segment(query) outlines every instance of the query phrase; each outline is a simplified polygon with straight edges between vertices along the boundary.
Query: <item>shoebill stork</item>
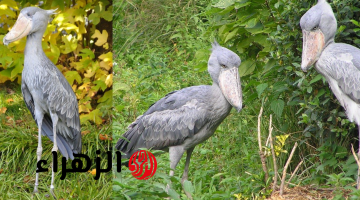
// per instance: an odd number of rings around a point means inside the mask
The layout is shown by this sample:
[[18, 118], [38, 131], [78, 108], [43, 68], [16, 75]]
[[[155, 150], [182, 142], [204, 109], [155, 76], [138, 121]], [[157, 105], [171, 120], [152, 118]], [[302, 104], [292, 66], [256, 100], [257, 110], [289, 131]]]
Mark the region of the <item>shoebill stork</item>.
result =
[[[22, 9], [15, 24], [9, 33], [3, 39], [3, 43], [6, 45], [27, 36], [26, 46], [24, 52], [24, 67], [22, 73], [21, 87], [23, 98], [27, 107], [30, 111], [38, 126], [38, 138], [37, 161], [41, 160], [42, 149], [41, 136], [46, 135], [54, 144], [52, 151], [60, 150], [61, 154], [68, 159], [74, 159], [73, 154], [81, 153], [81, 142], [80, 123], [78, 109], [77, 99], [71, 87], [65, 78], [55, 65], [47, 58], [42, 48], [42, 38], [47, 26], [50, 15], [54, 14], [54, 10], [45, 10], [35, 7], [29, 7]], [[54, 198], [54, 170], [52, 170], [52, 176], [50, 190]], [[39, 174], [36, 173], [35, 187], [33, 192], [38, 192]]]
[[[315, 69], [324, 76], [329, 84], [332, 91], [346, 111], [347, 116], [350, 121], [357, 123], [359, 130], [359, 140], [360, 138], [360, 49], [350, 45], [342, 43], [335, 43], [334, 39], [337, 29], [337, 22], [331, 7], [325, 0], [318, 0], [318, 3], [305, 13], [300, 20], [300, 24], [303, 35], [303, 47], [301, 67], [303, 71], [308, 71], [309, 67], [315, 64]], [[357, 183], [359, 189], [359, 177]], [[358, 156], [360, 156], [360, 145], [359, 150]]]
[[[123, 135], [123, 139], [119, 139], [116, 145], [117, 149], [126, 154], [127, 159], [140, 148], [164, 150], [169, 152], [170, 162], [170, 176], [174, 176], [174, 171], [177, 165], [185, 151], [187, 152], [185, 167], [181, 183], [187, 180], [191, 155], [196, 145], [203, 142], [213, 135], [216, 129], [228, 115], [233, 106], [239, 113], [242, 108], [242, 95], [239, 75], [238, 70], [241, 61], [238, 55], [226, 48], [222, 47], [215, 41], [212, 45], [212, 52], [208, 62], [208, 70], [213, 81], [212, 85], [206, 85], [194, 86], [171, 92], [155, 103], [142, 115], [137, 118], [133, 123], [129, 125], [128, 130]], [[186, 193], [189, 198], [191, 198], [190, 194]]]

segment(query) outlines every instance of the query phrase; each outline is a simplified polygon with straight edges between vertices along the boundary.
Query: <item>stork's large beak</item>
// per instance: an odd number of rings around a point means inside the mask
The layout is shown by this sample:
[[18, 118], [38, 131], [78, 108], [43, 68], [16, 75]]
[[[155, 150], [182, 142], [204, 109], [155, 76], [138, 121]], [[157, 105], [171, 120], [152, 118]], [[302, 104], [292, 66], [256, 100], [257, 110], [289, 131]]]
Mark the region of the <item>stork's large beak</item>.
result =
[[234, 67], [235, 68], [227, 69], [222, 69], [219, 76], [219, 86], [227, 100], [239, 113], [242, 108], [242, 94], [240, 80], [238, 70], [238, 68]]
[[325, 39], [324, 35], [320, 29], [319, 29], [315, 31], [309, 31], [303, 30], [303, 42], [302, 57], [302, 61], [301, 66], [302, 70], [306, 72], [310, 66], [312, 66], [319, 58], [324, 48], [325, 44]]
[[29, 18], [20, 13], [18, 18], [15, 24], [9, 33], [7, 33], [3, 39], [3, 43], [6, 45], [7, 45], [12, 42], [16, 41], [24, 37], [29, 34], [29, 33], [32, 28], [32, 22], [31, 18]]

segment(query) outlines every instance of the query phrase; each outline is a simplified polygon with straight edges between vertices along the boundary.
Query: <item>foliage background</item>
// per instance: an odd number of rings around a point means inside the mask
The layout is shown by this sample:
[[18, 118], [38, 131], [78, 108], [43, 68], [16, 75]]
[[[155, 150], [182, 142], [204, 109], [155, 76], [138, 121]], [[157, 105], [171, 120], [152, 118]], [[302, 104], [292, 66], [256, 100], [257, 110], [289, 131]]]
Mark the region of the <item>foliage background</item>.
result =
[[[271, 185], [274, 174], [272, 158], [267, 156], [267, 165], [270, 171], [270, 178], [265, 181], [258, 153], [257, 134], [257, 118], [261, 106], [265, 107], [260, 128], [264, 144], [268, 136], [269, 116], [273, 115], [274, 137], [279, 154], [276, 159], [280, 174], [294, 144], [298, 142], [299, 146], [288, 170], [287, 179], [300, 161], [304, 161], [289, 187], [296, 185], [310, 185], [314, 188], [326, 187], [333, 188], [332, 194], [335, 199], [341, 199], [348, 195], [355, 199], [360, 195], [354, 189], [357, 168], [350, 150], [351, 144], [358, 145], [357, 127], [347, 119], [343, 109], [330, 90], [324, 78], [313, 69], [306, 74], [300, 69], [302, 45], [302, 38], [299, 23], [301, 16], [318, 1], [312, 0], [297, 1], [293, 0], [202, 0], [198, 1], [186, 0], [155, 1], [119, 0], [114, 2], [114, 57], [115, 66], [114, 87], [115, 122], [113, 127], [115, 141], [126, 131], [126, 127], [147, 109], [153, 103], [171, 91], [194, 85], [211, 84], [211, 80], [206, 70], [206, 65], [210, 52], [210, 43], [215, 39], [221, 44], [237, 53], [242, 59], [240, 70], [245, 108], [239, 113], [232, 112], [220, 126], [213, 136], [195, 148], [190, 167], [188, 189], [196, 199], [222, 199], [227, 198], [261, 199], [271, 194]], [[140, 182], [134, 179], [126, 168], [114, 179], [114, 197], [119, 198], [134, 199], [145, 196], [156, 198], [167, 196], [164, 190], [168, 181], [172, 180], [174, 186], [169, 195], [173, 198], [186, 198], [181, 188], [180, 180], [185, 161], [184, 157], [177, 169], [173, 178], [168, 177], [169, 166], [168, 155], [158, 156], [159, 168], [154, 178], [146, 182]], [[338, 22], [338, 32], [334, 40], [360, 47], [359, 31], [360, 3], [355, 0], [335, 0], [330, 2]], [[268, 151], [270, 145], [266, 145], [264, 150]]]
[[[5, 47], [2, 43], [3, 38], [14, 24], [21, 9], [30, 6], [38, 6], [43, 9], [57, 9], [57, 14], [53, 15], [51, 20], [43, 37], [42, 46], [45, 53], [64, 75], [72, 87], [78, 99], [82, 134], [83, 153], [92, 158], [96, 157], [95, 151], [100, 150], [103, 154], [111, 149], [111, 129], [110, 114], [112, 103], [112, 1], [104, 0], [85, 0], [73, 1], [47, 0], [43, 1], [27, 0], [16, 2], [12, 0], [1, 0], [0, 5], [0, 90], [0, 180], [1, 199], [26, 199], [31, 198], [35, 180], [37, 135], [37, 127], [23, 102], [20, 89], [21, 73], [23, 66], [24, 56], [23, 52], [26, 42], [24, 38]], [[94, 199], [107, 199], [111, 194], [111, 188], [109, 184], [111, 178], [110, 174], [103, 174], [99, 180], [94, 181], [92, 173], [68, 174], [64, 181], [60, 180], [61, 170], [55, 176], [55, 191], [59, 198]], [[35, 195], [35, 198], [43, 199], [48, 196], [51, 175], [51, 168], [48, 173], [40, 173], [40, 193]], [[43, 141], [43, 153], [42, 158], [51, 162], [51, 154], [52, 142], [44, 136]], [[108, 165], [105, 158], [101, 163], [102, 169]], [[95, 161], [90, 168], [95, 169]], [[67, 167], [71, 169], [70, 160]], [[61, 160], [60, 153], [58, 160]]]
[[[87, 121], [91, 121], [99, 125], [106, 119], [109, 111], [112, 99], [112, 33], [112, 1], [82, 1], [76, 1], [76, 5], [69, 1], [46, 1], [41, 4], [43, 9], [59, 9], [59, 13], [53, 16], [54, 18], [48, 26], [43, 39], [43, 48], [46, 54], [56, 65], [64, 75], [72, 86], [79, 100], [79, 110], [82, 125]], [[21, 83], [21, 74], [23, 67], [23, 53], [26, 42], [26, 37], [16, 42], [10, 44], [9, 47], [1, 45], [0, 52], [0, 84], [9, 81]], [[37, 3], [36, 1], [23, 2], [19, 4], [11, 0], [1, 1], [0, 17], [3, 23], [0, 32], [0, 37], [1, 41], [6, 34], [16, 21], [19, 11], [24, 7], [30, 6]]]

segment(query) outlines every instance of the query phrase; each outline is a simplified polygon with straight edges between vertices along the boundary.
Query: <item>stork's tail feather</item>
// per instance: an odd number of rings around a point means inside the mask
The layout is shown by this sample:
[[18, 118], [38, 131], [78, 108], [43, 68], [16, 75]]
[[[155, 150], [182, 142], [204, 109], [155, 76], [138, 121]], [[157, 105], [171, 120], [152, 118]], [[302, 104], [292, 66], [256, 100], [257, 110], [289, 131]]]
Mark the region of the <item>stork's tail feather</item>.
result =
[[[77, 130], [78, 133], [76, 138], [73, 144], [76, 144], [77, 146], [72, 148], [71, 145], [62, 135], [58, 134], [57, 135], [57, 146], [61, 154], [68, 160], [69, 158], [72, 160], [74, 160], [74, 155], [73, 157], [74, 152], [76, 154], [81, 153], [81, 133], [78, 131]], [[53, 137], [53, 133], [52, 124], [51, 120], [47, 120], [45, 117], [42, 124], [42, 131], [43, 135], [46, 135], [53, 143], [54, 138]], [[71, 131], [77, 131], [73, 129], [72, 129]]]
[[142, 117], [142, 115], [141, 115], [132, 123], [128, 126], [128, 130], [121, 136], [124, 138], [119, 139], [115, 147], [118, 150], [126, 154], [127, 154], [126, 158], [130, 158], [131, 154], [129, 154], [135, 150], [133, 149], [142, 148], [140, 147], [136, 147], [137, 141], [141, 138], [141, 134], [139, 134], [138, 129], [139, 123]]

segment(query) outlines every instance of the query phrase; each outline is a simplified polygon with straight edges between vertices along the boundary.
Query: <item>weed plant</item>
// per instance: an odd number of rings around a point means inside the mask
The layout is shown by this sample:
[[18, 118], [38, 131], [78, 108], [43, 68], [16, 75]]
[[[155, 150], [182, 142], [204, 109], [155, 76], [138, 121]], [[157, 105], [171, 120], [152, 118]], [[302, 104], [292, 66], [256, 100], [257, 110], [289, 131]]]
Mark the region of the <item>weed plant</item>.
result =
[[[260, 161], [257, 137], [257, 125], [260, 108], [265, 107], [261, 120], [261, 137], [264, 144], [268, 137], [269, 116], [273, 115], [273, 134], [278, 152], [276, 159], [280, 175], [295, 141], [299, 144], [288, 170], [287, 179], [300, 161], [304, 162], [289, 187], [303, 184], [335, 189], [337, 198], [342, 198], [342, 189], [354, 188], [351, 181], [355, 178], [357, 168], [350, 151], [350, 144], [356, 142], [357, 127], [347, 120], [343, 110], [329, 89], [323, 77], [313, 70], [306, 74], [300, 70], [302, 39], [299, 21], [301, 17], [316, 1], [251, 1], [243, 2], [210, 0], [186, 1], [171, 0], [167, 1], [138, 1], [119, 1], [114, 2], [114, 95], [114, 122], [113, 126], [114, 142], [127, 130], [127, 126], [147, 110], [149, 106], [171, 91], [195, 85], [211, 84], [211, 79], [206, 70], [206, 65], [210, 52], [210, 43], [217, 39], [221, 44], [237, 53], [242, 60], [240, 71], [245, 108], [238, 114], [234, 109], [209, 139], [195, 148], [191, 160], [188, 183], [186, 189], [193, 194], [194, 199], [231, 199], [237, 196], [246, 199], [263, 199], [271, 194], [271, 185], [274, 175], [273, 162], [271, 156], [267, 153], [267, 162], [270, 178], [266, 180]], [[153, 178], [145, 181], [135, 179], [127, 168], [123, 167], [122, 173], [115, 173], [113, 198], [118, 199], [161, 199], [168, 196], [174, 199], [186, 199], [180, 183], [185, 161], [185, 156], [180, 162], [173, 177], [169, 177], [169, 164], [168, 153], [156, 157], [158, 161], [158, 169]], [[358, 29], [359, 3], [355, 0], [335, 1], [331, 4], [338, 19], [339, 29], [336, 40], [358, 46]], [[172, 188], [166, 195], [165, 188], [171, 180]], [[269, 152], [270, 144], [264, 146], [264, 152]], [[352, 198], [358, 198], [355, 191]]]
[[[38, 128], [23, 101], [19, 85], [11, 84], [0, 84], [0, 108], [7, 107], [6, 113], [0, 113], [0, 199], [52, 199], [51, 195], [49, 191], [51, 180], [51, 174], [52, 156], [51, 151], [53, 147], [53, 143], [46, 137], [42, 137], [42, 141], [43, 151], [41, 159], [48, 161], [44, 168], [48, 168], [49, 172], [43, 172], [39, 173], [39, 194], [33, 194], [35, 179], [37, 158], [36, 153], [38, 142]], [[55, 175], [55, 193], [58, 199], [109, 199], [112, 193], [111, 181], [112, 179], [111, 173], [102, 173], [98, 180], [94, 180], [94, 175], [88, 172], [82, 173], [67, 173], [64, 180], [60, 179], [62, 172], [61, 152], [58, 152], [58, 171]], [[99, 127], [89, 124], [81, 126], [82, 134], [82, 153], [88, 155], [93, 161], [90, 170], [95, 169], [96, 150], [101, 150], [101, 169], [107, 168], [107, 161], [104, 153], [111, 150], [112, 142], [108, 140], [104, 141], [99, 140], [99, 134], [111, 134], [110, 124], [105, 124]], [[71, 169], [71, 160], [67, 160], [67, 169]], [[84, 164], [87, 162], [83, 160]]]

